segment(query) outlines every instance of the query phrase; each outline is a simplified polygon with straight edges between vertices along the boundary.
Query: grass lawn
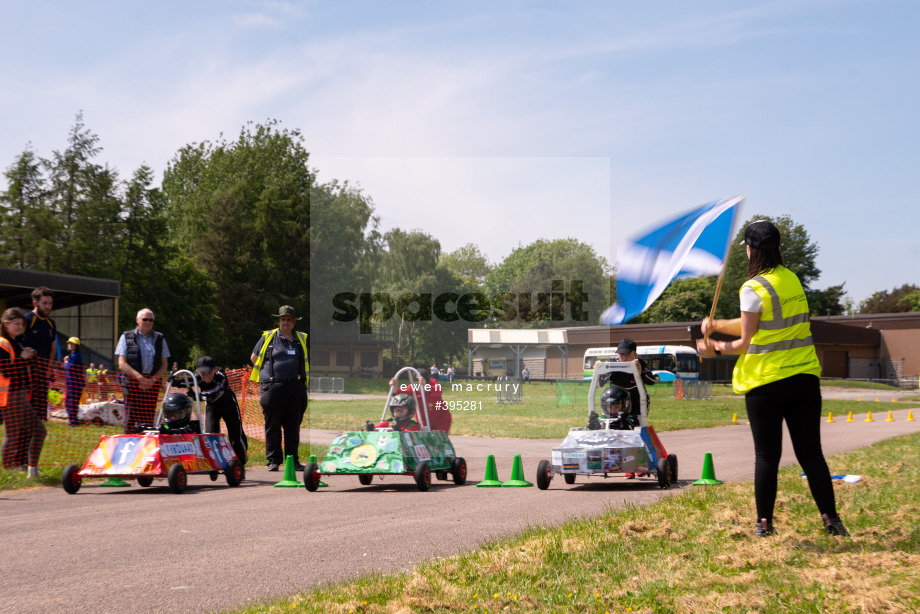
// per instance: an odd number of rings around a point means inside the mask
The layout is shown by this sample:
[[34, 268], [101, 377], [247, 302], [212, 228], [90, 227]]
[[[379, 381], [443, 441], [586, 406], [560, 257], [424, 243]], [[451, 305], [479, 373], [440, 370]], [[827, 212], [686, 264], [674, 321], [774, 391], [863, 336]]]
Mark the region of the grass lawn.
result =
[[[485, 386], [487, 382], [472, 382], [473, 390], [466, 390], [467, 382], [460, 382], [465, 388], [461, 391], [454, 391], [442, 383], [444, 400], [475, 409], [453, 410], [451, 434], [503, 438], [561, 439], [571, 427], [587, 424], [587, 404], [583, 397], [577, 396], [568, 404], [558, 404], [559, 396], [555, 383], [534, 382], [524, 386], [523, 404], [497, 404], [495, 391], [474, 389], [477, 384]], [[650, 423], [659, 431], [710, 427], [730, 424], [736, 413], [739, 421], [747, 420], [743, 397], [732, 395], [730, 386], [714, 386], [712, 400], [676, 400], [672, 398], [672, 387], [660, 384], [648, 388], [651, 398]], [[310, 401], [305, 423], [313, 428], [339, 430], [362, 430], [366, 420], [378, 421], [384, 408], [384, 399], [356, 400], [314, 400]], [[871, 410], [874, 414], [904, 407], [889, 400], [875, 403], [876, 394], [861, 401], [824, 399], [824, 413], [831, 411], [835, 416], [845, 418], [851, 411], [855, 416]], [[357, 380], [378, 383], [375, 393], [386, 394], [388, 388], [385, 380]], [[351, 380], [346, 380], [347, 391]]]
[[331, 584], [270, 603], [248, 607], [238, 612], [355, 613], [422, 612], [441, 613], [540, 612], [615, 613], [725, 612], [778, 614], [790, 612], [920, 612], [920, 525], [916, 522], [920, 501], [920, 433], [893, 439], [832, 458], [829, 464], [863, 476], [857, 485], [835, 481], [839, 511], [853, 537], [835, 538], [823, 534], [815, 506], [797, 465], [781, 471], [776, 521], [779, 534], [768, 539], [753, 536], [753, 483], [687, 488], [686, 492], [649, 506], [637, 507], [569, 522], [557, 528], [533, 527], [522, 534], [401, 573], [368, 575], [347, 583]]

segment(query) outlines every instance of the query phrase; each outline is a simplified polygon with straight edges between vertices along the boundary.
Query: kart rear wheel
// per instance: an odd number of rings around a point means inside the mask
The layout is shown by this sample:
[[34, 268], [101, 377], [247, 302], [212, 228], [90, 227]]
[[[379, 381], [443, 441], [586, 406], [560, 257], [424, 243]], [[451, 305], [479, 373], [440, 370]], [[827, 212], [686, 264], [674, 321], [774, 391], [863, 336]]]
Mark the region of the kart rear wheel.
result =
[[213, 481], [217, 481], [219, 475], [219, 471], [211, 471], [209, 474], [210, 479], [213, 483]]
[[371, 484], [373, 479], [373, 475], [369, 474], [358, 474], [359, 484], [366, 486]]
[[305, 487], [309, 492], [314, 492], [318, 489], [320, 482], [320, 473], [317, 463], [312, 462], [307, 464], [304, 470], [303, 479]]
[[236, 487], [240, 485], [244, 477], [244, 470], [242, 465], [239, 460], [235, 459], [229, 461], [224, 471], [226, 480], [229, 486]]
[[678, 479], [678, 463], [676, 455], [670, 454], [667, 458], [670, 467], [671, 473], [671, 483], [677, 483]]
[[464, 458], [458, 457], [453, 460], [451, 471], [452, 477], [455, 485], [461, 485], [465, 484], [467, 477], [467, 464]]
[[667, 458], [659, 458], [657, 465], [657, 477], [659, 485], [662, 489], [669, 489], [671, 481], [671, 467]]
[[576, 474], [563, 474], [565, 483], [569, 485], [574, 484], [576, 480]]
[[153, 481], [153, 477], [147, 476], [139, 476], [136, 480], [139, 486], [144, 487], [148, 487], [152, 485]]
[[187, 473], [184, 467], [181, 463], [176, 463], [169, 469], [168, 476], [168, 484], [173, 493], [180, 494], [186, 490], [187, 484]]
[[82, 477], [77, 473], [80, 471], [80, 467], [71, 463], [65, 467], [62, 477], [62, 484], [65, 491], [69, 494], [76, 494], [79, 490], [82, 484]]
[[536, 484], [540, 490], [546, 490], [549, 486], [552, 479], [552, 468], [550, 462], [544, 459], [539, 462], [536, 479]]
[[424, 492], [429, 490], [431, 479], [431, 474], [427, 461], [423, 461], [418, 463], [415, 470], [415, 480], [419, 490]]

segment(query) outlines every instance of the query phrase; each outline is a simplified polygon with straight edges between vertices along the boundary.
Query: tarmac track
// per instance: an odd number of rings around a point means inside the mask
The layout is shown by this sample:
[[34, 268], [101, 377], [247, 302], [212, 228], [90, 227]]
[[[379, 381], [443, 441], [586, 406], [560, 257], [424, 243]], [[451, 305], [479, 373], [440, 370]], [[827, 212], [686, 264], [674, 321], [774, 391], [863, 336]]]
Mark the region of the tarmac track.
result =
[[[176, 496], [159, 480], [150, 488], [109, 489], [90, 482], [74, 497], [52, 487], [0, 493], [0, 612], [204, 612], [231, 608], [293, 593], [320, 583], [345, 579], [374, 570], [389, 571], [406, 569], [419, 561], [447, 556], [517, 532], [530, 525], [549, 525], [629, 504], [643, 504], [679, 492], [700, 476], [704, 453], [712, 451], [717, 478], [727, 481], [748, 480], [753, 474], [752, 442], [746, 425], [661, 433], [665, 448], [679, 456], [680, 485], [669, 492], [658, 489], [655, 479], [582, 479], [573, 487], [556, 478], [547, 492], [532, 488], [477, 489], [474, 484], [483, 478], [486, 454], [496, 454], [500, 479], [509, 479], [513, 453], [522, 454], [527, 479], [533, 480], [538, 459], [548, 458], [555, 441], [453, 437], [454, 448], [469, 461], [470, 479], [465, 487], [436, 481], [429, 492], [419, 492], [410, 477], [393, 477], [363, 488], [354, 477], [323, 477], [331, 486], [310, 494], [304, 488], [272, 488], [283, 475], [253, 466], [240, 488], [229, 488], [222, 478], [213, 484], [206, 476], [190, 476], [188, 491]], [[920, 422], [906, 422], [907, 410], [894, 411], [895, 422], [884, 422], [886, 414], [880, 411], [873, 422], [823, 424], [824, 449], [828, 456], [920, 429]], [[313, 431], [314, 441], [330, 441], [332, 432]], [[795, 462], [787, 440], [784, 464]], [[832, 473], [847, 473], [846, 467], [831, 467]]]

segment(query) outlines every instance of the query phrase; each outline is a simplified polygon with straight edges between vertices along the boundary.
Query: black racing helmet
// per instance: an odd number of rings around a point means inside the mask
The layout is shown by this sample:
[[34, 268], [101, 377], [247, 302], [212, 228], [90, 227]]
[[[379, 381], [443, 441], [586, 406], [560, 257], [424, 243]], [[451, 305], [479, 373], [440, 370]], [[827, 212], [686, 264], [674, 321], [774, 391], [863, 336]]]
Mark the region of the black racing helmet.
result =
[[163, 413], [163, 424], [169, 429], [177, 429], [186, 427], [190, 424], [192, 403], [190, 398], [186, 395], [181, 393], [171, 393], [164, 399], [162, 407]]
[[600, 399], [601, 410], [605, 418], [610, 419], [616, 418], [621, 411], [624, 415], [629, 415], [631, 411], [631, 399], [629, 393], [620, 386], [612, 385], [604, 390]]
[[[414, 396], [407, 394], [399, 394], [392, 397], [389, 404], [391, 414], [396, 421], [404, 422], [412, 419], [416, 412], [416, 402]], [[407, 408], [408, 412], [405, 418], [397, 419], [393, 414], [393, 410], [398, 407], [403, 407]]]

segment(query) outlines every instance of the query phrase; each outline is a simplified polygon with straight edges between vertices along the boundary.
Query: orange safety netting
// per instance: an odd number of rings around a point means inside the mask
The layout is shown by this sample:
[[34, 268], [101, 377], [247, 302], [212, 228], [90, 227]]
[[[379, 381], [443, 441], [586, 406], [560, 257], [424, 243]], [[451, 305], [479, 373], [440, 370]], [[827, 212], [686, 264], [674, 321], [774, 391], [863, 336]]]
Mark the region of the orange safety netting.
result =
[[[172, 392], [187, 392], [180, 380], [169, 385], [165, 378], [160, 378], [148, 388], [113, 371], [88, 372], [86, 368], [36, 358], [29, 362], [33, 382], [30, 397], [38, 398], [44, 393], [45, 403], [33, 403], [23, 395], [8, 394], [7, 404], [0, 407], [3, 422], [0, 426], [0, 437], [4, 442], [4, 467], [15, 467], [27, 464], [30, 452], [34, 454], [43, 429], [45, 433], [38, 466], [62, 466], [72, 463], [82, 465], [102, 435], [123, 433], [127, 424], [153, 425], [167, 388]], [[264, 420], [259, 398], [259, 385], [249, 381], [250, 368], [224, 371], [238, 400], [244, 430], [248, 438], [264, 441]], [[206, 406], [202, 401], [200, 408], [203, 415]]]

